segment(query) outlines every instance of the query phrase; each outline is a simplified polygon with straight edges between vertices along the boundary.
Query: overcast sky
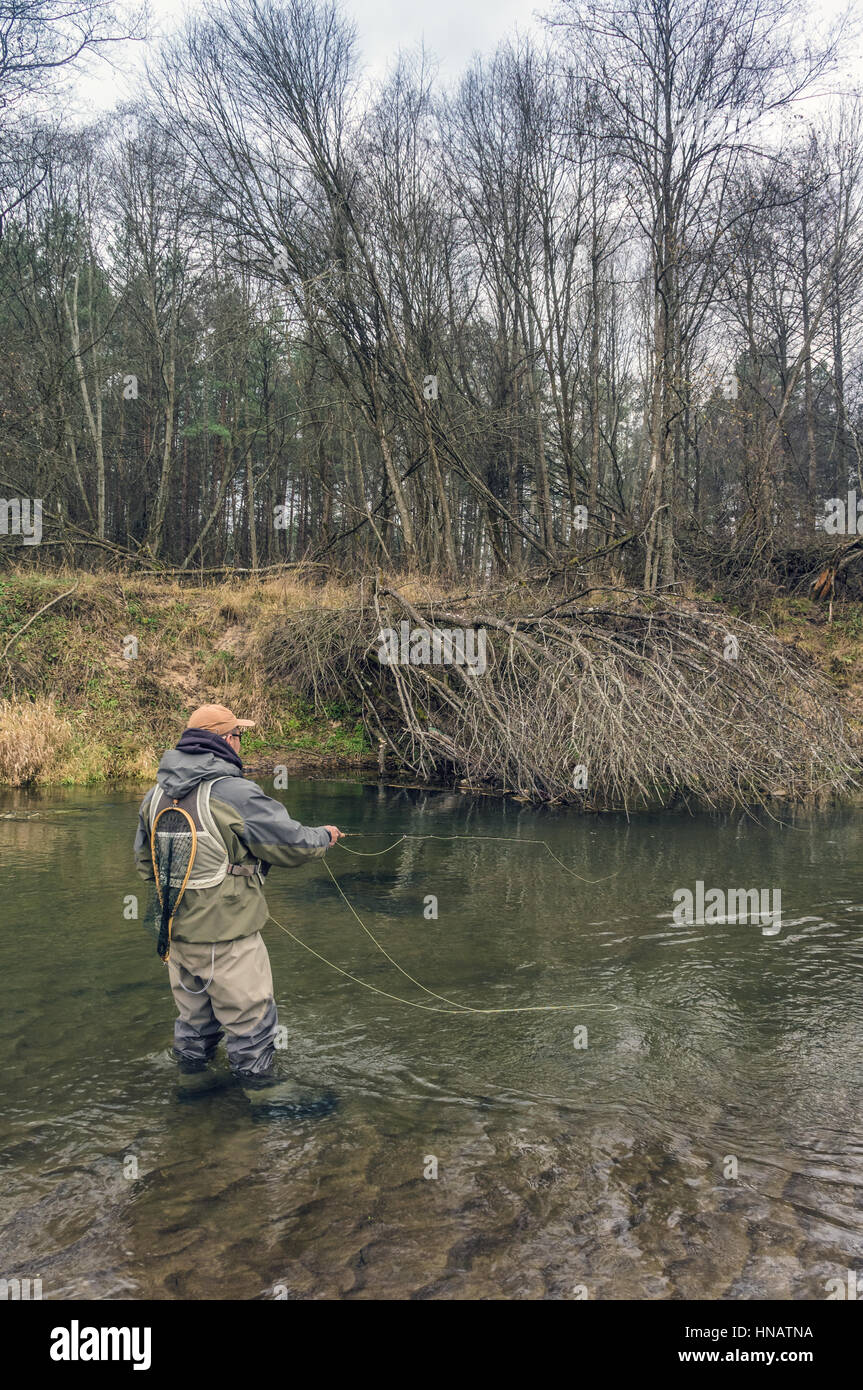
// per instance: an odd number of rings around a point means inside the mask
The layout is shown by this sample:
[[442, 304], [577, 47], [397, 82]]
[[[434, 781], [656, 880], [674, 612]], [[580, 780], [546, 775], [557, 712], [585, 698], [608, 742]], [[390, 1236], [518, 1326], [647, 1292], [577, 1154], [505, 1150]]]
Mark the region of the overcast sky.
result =
[[[427, 53], [438, 60], [441, 78], [446, 81], [459, 75], [476, 51], [490, 53], [501, 39], [516, 30], [538, 34], [542, 27], [535, 14], [552, 10], [552, 0], [436, 0], [411, 4], [409, 0], [343, 0], [343, 8], [356, 24], [361, 61], [369, 76], [381, 76], [399, 49], [411, 49], [424, 42]], [[150, 44], [127, 45], [111, 53], [112, 65], [96, 59], [76, 84], [77, 103], [82, 115], [110, 108], [118, 100], [131, 96]], [[151, 0], [153, 35], [167, 34], [180, 25], [185, 14], [199, 8], [198, 0]]]
[[[368, 78], [382, 77], [399, 49], [412, 49], [424, 42], [427, 55], [437, 61], [441, 81], [446, 82], [458, 77], [476, 52], [490, 55], [501, 39], [518, 32], [539, 37], [548, 32], [537, 16], [553, 12], [556, 0], [430, 0], [426, 5], [408, 0], [342, 0], [342, 8], [355, 21], [361, 65]], [[201, 7], [201, 0], [151, 0], [151, 41], [110, 48], [111, 63], [94, 58], [75, 82], [75, 113], [81, 120], [111, 108], [117, 101], [131, 97], [141, 76], [147, 54], [155, 54], [160, 36], [168, 35], [181, 24], [185, 15]], [[863, 76], [863, 43], [860, 32], [844, 48], [840, 68], [843, 78], [859, 85]], [[817, 0], [811, 17], [825, 22], [847, 8], [848, 0]]]

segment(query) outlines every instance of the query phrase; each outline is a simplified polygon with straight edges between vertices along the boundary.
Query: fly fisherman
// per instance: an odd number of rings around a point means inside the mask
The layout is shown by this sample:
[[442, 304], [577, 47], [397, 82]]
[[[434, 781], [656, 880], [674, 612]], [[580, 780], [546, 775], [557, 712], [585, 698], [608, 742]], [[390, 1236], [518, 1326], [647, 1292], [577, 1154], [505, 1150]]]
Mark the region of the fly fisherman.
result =
[[[317, 1106], [324, 1100], [292, 1078], [280, 1078], [274, 1071], [275, 1038], [278, 1023], [270, 961], [260, 932], [269, 916], [262, 885], [271, 866], [298, 867], [321, 856], [343, 833], [335, 826], [306, 827], [293, 820], [282, 805], [244, 777], [240, 753], [242, 734], [255, 722], [237, 719], [224, 705], [203, 705], [192, 714], [177, 746], [162, 756], [155, 786], [141, 804], [135, 845], [136, 868], [143, 878], [154, 881], [153, 828], [160, 814], [172, 807], [180, 825], [188, 825], [187, 842], [193, 845], [191, 863], [170, 929], [167, 957], [171, 987], [178, 1014], [174, 1030], [174, 1054], [179, 1064], [182, 1093], [210, 1089], [216, 1080], [207, 1069], [225, 1030], [229, 1063], [254, 1108]], [[169, 865], [168, 882], [176, 882]]]

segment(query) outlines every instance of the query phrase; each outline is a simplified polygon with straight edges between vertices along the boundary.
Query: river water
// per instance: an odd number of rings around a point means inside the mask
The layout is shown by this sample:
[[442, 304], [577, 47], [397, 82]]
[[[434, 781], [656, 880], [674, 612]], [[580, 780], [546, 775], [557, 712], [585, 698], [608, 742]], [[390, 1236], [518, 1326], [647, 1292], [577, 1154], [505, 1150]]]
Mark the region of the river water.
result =
[[[242, 1094], [231, 1085], [193, 1102], [178, 1099], [170, 1050], [173, 1009], [164, 969], [141, 922], [127, 919], [129, 894], [147, 897], [129, 862], [140, 789], [0, 793], [0, 1165], [0, 1277], [41, 1278], [44, 1299], [495, 1298], [826, 1299], [828, 1281], [863, 1267], [863, 1077], [861, 1073], [863, 880], [859, 810], [777, 819], [729, 815], [582, 816], [451, 794], [321, 781], [294, 783], [279, 795], [299, 820], [367, 832], [345, 844], [367, 856], [403, 835], [507, 837], [503, 840], [409, 840], [376, 858], [333, 849], [327, 860], [360, 917], [407, 972], [437, 994], [481, 1009], [575, 1002], [572, 1011], [486, 1014], [421, 1012], [349, 982], [270, 924], [267, 933], [289, 1068], [338, 1093], [338, 1109], [324, 1118], [251, 1120]], [[333, 963], [390, 993], [445, 1009], [396, 971], [359, 927], [319, 862], [298, 871], [272, 871], [266, 888], [273, 915]], [[782, 889], [780, 921], [675, 921], [673, 892], [709, 887]], [[537, 844], [545, 839], [570, 874]]]

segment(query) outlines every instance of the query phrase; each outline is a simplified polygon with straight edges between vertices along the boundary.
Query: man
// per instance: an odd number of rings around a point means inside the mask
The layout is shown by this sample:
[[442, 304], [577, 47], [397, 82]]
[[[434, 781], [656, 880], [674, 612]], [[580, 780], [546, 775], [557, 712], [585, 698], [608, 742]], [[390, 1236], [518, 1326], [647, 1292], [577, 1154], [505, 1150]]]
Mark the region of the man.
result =
[[240, 748], [244, 730], [254, 727], [254, 721], [238, 719], [222, 705], [205, 705], [194, 711], [176, 747], [163, 754], [156, 782], [140, 807], [135, 846], [136, 869], [145, 879], [154, 880], [151, 846], [152, 825], [160, 810], [176, 804], [193, 818], [197, 833], [197, 848], [188, 883], [173, 920], [168, 969], [178, 1015], [173, 1035], [183, 1092], [209, 1089], [216, 1081], [207, 1068], [225, 1031], [229, 1064], [253, 1106], [309, 1107], [322, 1102], [293, 1078], [280, 1079], [274, 1072], [275, 1037], [278, 1023], [270, 961], [260, 932], [269, 916], [262, 883], [273, 865], [296, 867], [322, 856], [343, 834], [335, 825], [308, 828], [291, 819], [284, 807], [243, 776]]

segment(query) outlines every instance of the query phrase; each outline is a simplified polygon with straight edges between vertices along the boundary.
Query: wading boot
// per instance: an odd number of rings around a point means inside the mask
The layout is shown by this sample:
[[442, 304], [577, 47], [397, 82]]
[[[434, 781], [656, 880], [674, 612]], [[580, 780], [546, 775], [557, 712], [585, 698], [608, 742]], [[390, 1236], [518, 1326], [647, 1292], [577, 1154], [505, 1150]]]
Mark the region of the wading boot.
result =
[[254, 1115], [288, 1114], [297, 1117], [326, 1115], [336, 1107], [337, 1099], [334, 1092], [294, 1079], [281, 1077], [271, 1071], [257, 1074], [237, 1072], [237, 1077]]
[[226, 1079], [225, 1075], [208, 1062], [190, 1062], [179, 1059], [178, 1066], [177, 1099], [182, 1101], [195, 1099], [202, 1095], [210, 1093], [224, 1086]]

